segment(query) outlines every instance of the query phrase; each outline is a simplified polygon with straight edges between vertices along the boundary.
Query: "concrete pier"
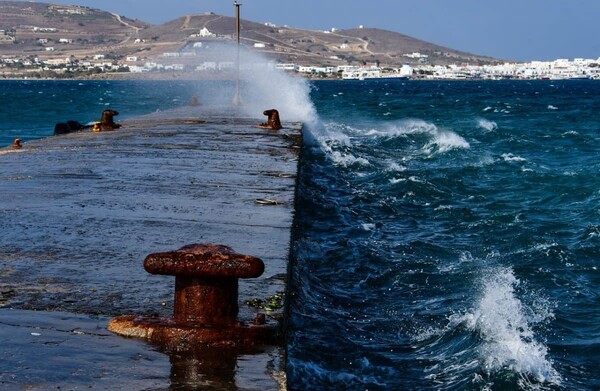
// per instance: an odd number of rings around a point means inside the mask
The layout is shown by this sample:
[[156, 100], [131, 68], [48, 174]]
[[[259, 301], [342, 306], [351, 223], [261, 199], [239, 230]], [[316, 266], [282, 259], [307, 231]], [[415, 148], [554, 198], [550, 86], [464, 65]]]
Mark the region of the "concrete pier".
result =
[[[302, 124], [284, 122], [284, 129], [276, 131], [255, 128], [261, 119], [239, 118], [216, 111], [183, 108], [123, 122], [123, 128], [110, 132], [82, 132], [25, 143], [22, 149], [0, 148], [0, 352], [1, 356], [0, 387], [40, 389], [98, 386], [132, 389], [183, 385], [208, 389], [279, 389], [283, 375], [283, 349], [270, 347], [250, 352], [235, 352], [224, 356], [217, 352], [202, 352], [193, 357], [167, 356], [143, 341], [123, 339], [103, 330], [111, 316], [129, 314], [172, 313], [173, 278], [147, 274], [142, 267], [143, 258], [150, 253], [173, 250], [190, 243], [217, 243], [227, 245], [241, 253], [262, 258], [266, 270], [261, 278], [240, 281], [240, 316], [253, 318], [257, 311], [243, 303], [247, 300], [262, 299], [284, 291], [294, 210], [294, 198]], [[129, 366], [115, 366], [126, 355]], [[96, 357], [88, 363], [81, 357]]]

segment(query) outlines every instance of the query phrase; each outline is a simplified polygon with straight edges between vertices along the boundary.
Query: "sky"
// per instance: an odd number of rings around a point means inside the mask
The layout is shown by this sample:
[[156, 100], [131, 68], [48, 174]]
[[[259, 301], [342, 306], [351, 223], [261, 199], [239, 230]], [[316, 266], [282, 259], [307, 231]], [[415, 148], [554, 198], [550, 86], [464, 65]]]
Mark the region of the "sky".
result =
[[[279, 25], [308, 29], [354, 28], [360, 25], [394, 31], [450, 48], [475, 54], [516, 61], [549, 60], [560, 58], [600, 58], [600, 34], [596, 26], [600, 17], [600, 0], [343, 0], [241, 0], [241, 18], [257, 22], [270, 22]], [[155, 24], [160, 24], [187, 14], [199, 14], [208, 11], [231, 16], [235, 15], [233, 0], [45, 0], [45, 2], [86, 5]]]

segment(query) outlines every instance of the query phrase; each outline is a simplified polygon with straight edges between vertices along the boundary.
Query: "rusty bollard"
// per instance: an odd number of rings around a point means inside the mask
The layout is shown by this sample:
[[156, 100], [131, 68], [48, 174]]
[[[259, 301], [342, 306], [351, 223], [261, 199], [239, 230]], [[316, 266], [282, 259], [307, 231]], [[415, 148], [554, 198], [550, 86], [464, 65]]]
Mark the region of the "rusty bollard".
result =
[[103, 131], [108, 131], [117, 129], [121, 127], [122, 125], [114, 122], [114, 118], [113, 117], [118, 115], [120, 114], [116, 111], [107, 109], [102, 112], [100, 124], [100, 130]]
[[19, 138], [15, 138], [13, 142], [12, 147], [14, 149], [21, 149], [22, 147], [21, 139]]
[[271, 110], [266, 110], [262, 113], [268, 117], [268, 119], [266, 123], [261, 123], [258, 127], [266, 129], [275, 130], [279, 130], [283, 128], [280, 120], [279, 113], [276, 109], [269, 109]]
[[180, 350], [192, 349], [198, 345], [244, 347], [273, 342], [275, 337], [276, 325], [266, 323], [259, 314], [260, 321], [251, 321], [245, 322], [238, 320], [238, 278], [257, 278], [264, 272], [264, 264], [261, 259], [237, 253], [227, 246], [211, 244], [196, 244], [183, 247], [176, 251], [152, 254], [145, 258], [144, 267], [150, 274], [175, 275], [174, 313], [171, 318], [123, 316], [112, 319], [108, 326], [109, 331], [125, 336], [145, 338], [155, 343]]

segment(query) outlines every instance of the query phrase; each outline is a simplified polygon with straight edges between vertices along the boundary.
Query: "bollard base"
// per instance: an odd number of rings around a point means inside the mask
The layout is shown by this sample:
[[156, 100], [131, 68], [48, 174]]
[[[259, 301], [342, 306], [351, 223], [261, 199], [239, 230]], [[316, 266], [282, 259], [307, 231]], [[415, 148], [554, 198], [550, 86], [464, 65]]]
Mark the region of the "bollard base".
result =
[[241, 322], [226, 324], [213, 325], [177, 322], [171, 318], [151, 317], [144, 317], [132, 315], [127, 315], [114, 318], [108, 323], [108, 330], [121, 336], [146, 339], [153, 343], [169, 349], [181, 351], [194, 349], [199, 346], [212, 347], [238, 348], [277, 343], [277, 326], [273, 324], [248, 324]]

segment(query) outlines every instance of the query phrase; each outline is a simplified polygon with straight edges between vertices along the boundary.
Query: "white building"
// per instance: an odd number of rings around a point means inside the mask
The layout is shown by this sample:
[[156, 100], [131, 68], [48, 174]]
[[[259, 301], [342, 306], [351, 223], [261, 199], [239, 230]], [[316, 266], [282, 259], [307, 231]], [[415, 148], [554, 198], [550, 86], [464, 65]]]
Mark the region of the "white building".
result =
[[275, 69], [287, 71], [295, 71], [296, 69], [296, 65], [292, 63], [279, 63], [275, 65]]
[[214, 37], [217, 35], [211, 32], [205, 27], [204, 27], [200, 30], [199, 35], [201, 37]]
[[41, 27], [33, 27], [33, 31], [36, 32], [46, 32], [51, 33], [59, 31], [55, 28]]
[[201, 64], [195, 67], [196, 71], [213, 71], [217, 69], [218, 64], [215, 62], [206, 61]]
[[405, 64], [400, 68], [399, 73], [401, 77], [409, 77], [413, 75], [413, 69], [410, 65], [406, 64]]
[[69, 64], [71, 63], [71, 59], [69, 58], [60, 58], [56, 59], [48, 59], [43, 62], [47, 65], [54, 66], [56, 66]]

